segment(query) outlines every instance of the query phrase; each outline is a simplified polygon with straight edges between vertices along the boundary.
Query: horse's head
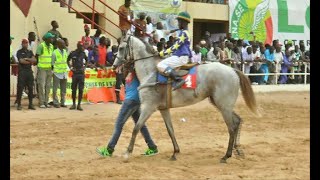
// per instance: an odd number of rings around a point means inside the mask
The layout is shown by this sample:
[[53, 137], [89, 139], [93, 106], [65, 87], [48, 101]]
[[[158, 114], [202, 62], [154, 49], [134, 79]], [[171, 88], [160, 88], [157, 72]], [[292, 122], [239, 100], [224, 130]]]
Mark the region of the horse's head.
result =
[[118, 52], [114, 62], [113, 65], [114, 69], [115, 68], [123, 64], [129, 63], [130, 59], [131, 61], [130, 54], [132, 53], [130, 48], [131, 46], [131, 39], [132, 35], [127, 33], [126, 36], [122, 37], [120, 41], [120, 44], [118, 48]]

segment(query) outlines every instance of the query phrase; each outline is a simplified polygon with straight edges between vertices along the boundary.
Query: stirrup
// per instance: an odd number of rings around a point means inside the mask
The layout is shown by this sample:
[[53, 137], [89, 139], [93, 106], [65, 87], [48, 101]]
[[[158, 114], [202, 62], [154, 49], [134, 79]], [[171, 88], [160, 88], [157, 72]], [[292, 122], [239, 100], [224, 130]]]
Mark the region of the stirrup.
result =
[[174, 91], [180, 88], [184, 85], [185, 81], [183, 78], [182, 81], [181, 79], [178, 83], [177, 81], [174, 87], [172, 87], [173, 92]]

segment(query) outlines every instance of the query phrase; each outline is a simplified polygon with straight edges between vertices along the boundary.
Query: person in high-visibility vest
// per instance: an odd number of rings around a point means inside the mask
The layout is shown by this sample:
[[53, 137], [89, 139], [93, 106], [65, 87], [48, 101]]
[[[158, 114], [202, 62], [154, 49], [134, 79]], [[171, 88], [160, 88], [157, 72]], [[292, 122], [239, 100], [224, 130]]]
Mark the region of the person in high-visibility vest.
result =
[[44, 42], [43, 42], [38, 46], [36, 54], [38, 70], [37, 77], [38, 88], [39, 104], [40, 108], [48, 108], [52, 107], [48, 104], [49, 98], [49, 94], [51, 86], [52, 76], [52, 61], [51, 59], [54, 48], [52, 44], [52, 42], [54, 35], [48, 32], [43, 36]]
[[[65, 48], [65, 43], [63, 39], [58, 39], [57, 42], [57, 49], [54, 50], [52, 56], [53, 76], [53, 101], [54, 107], [58, 108], [63, 107], [67, 107], [65, 104], [66, 89], [67, 83], [68, 69], [67, 60], [68, 54]], [[60, 84], [60, 98], [61, 100], [59, 104], [59, 100], [57, 96], [57, 90], [59, 86]]]

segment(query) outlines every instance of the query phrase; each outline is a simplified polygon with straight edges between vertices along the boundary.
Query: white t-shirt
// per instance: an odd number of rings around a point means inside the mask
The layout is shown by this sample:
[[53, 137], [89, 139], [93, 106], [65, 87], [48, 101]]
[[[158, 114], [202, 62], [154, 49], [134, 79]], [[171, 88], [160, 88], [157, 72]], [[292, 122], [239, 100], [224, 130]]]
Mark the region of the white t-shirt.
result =
[[277, 68], [277, 71], [280, 72], [281, 68], [281, 62], [283, 62], [283, 56], [282, 52], [277, 53], [276, 51], [274, 54], [274, 59], [275, 57], [274, 61], [278, 64], [276, 64]]
[[168, 41], [168, 36], [170, 33], [170, 31], [166, 30], [161, 29], [163, 30], [156, 29], [155, 31], [155, 35], [156, 33], [158, 38], [157, 41], [159, 42], [161, 38], [165, 38], [166, 41]]
[[146, 25], [146, 33], [150, 35], [151, 35], [151, 34], [153, 30], [153, 25], [154, 24], [150, 23]]

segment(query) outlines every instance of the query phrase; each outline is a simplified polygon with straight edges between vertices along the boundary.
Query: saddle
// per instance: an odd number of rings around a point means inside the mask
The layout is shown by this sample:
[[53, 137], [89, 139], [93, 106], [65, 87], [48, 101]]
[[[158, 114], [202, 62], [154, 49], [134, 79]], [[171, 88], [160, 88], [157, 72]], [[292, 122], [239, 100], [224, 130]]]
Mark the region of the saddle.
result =
[[[172, 86], [175, 81], [170, 77], [163, 73], [159, 72], [158, 71], [157, 80], [157, 84], [166, 85], [167, 90], [166, 91], [166, 106], [164, 107], [158, 108], [160, 109], [164, 109], [171, 108], [172, 106]], [[197, 67], [195, 66], [200, 65], [197, 63], [191, 63], [180, 66], [176, 68], [175, 69], [179, 77], [183, 77], [189, 74], [193, 74], [193, 76], [195, 76]], [[191, 85], [193, 81], [189, 77], [188, 82], [184, 83], [190, 85]], [[192, 89], [195, 89], [191, 87], [189, 87]]]
[[[190, 63], [183, 65], [176, 68], [175, 69], [177, 73], [178, 76], [181, 77], [182, 77], [188, 74], [190, 70], [191, 69], [196, 66], [200, 64], [197, 63]], [[167, 80], [171, 79], [168, 75], [161, 72], [157, 72], [163, 76], [170, 78]]]

